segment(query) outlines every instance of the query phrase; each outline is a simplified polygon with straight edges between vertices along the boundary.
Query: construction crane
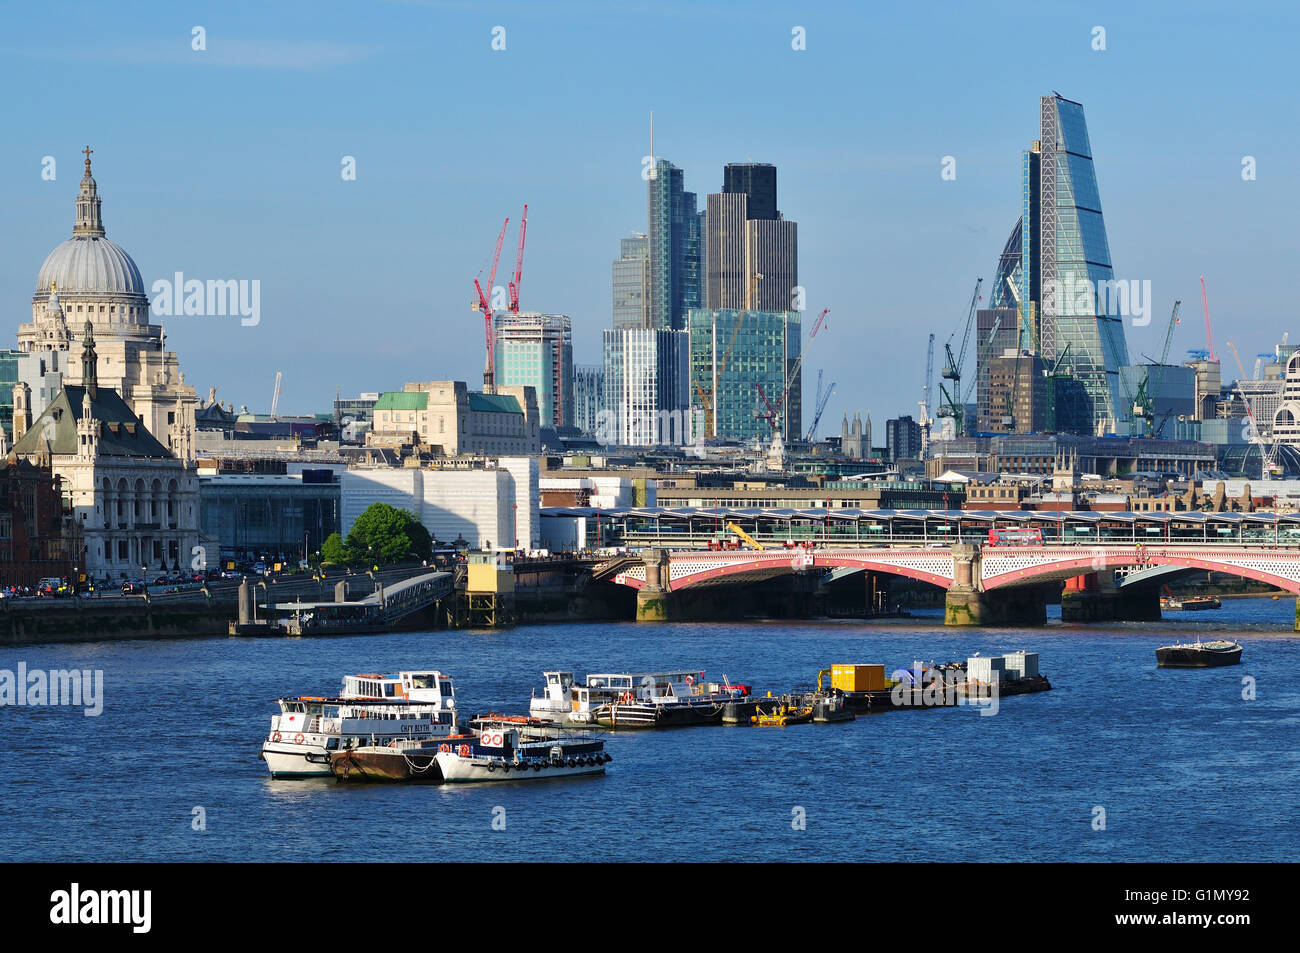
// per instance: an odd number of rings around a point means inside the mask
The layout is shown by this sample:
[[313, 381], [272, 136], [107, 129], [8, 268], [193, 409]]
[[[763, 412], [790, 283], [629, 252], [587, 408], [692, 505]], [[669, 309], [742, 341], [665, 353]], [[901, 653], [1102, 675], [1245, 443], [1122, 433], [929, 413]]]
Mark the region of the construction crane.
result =
[[270, 419], [275, 420], [276, 418], [281, 390], [282, 375], [282, 371], [277, 370], [270, 412]]
[[767, 548], [760, 543], [738, 525], [734, 522], [728, 521], [725, 525], [726, 529], [733, 533], [755, 550], [763, 551]]
[[504, 239], [509, 221], [508, 216], [504, 222], [495, 245], [489, 277], [488, 291], [486, 295], [476, 276], [474, 282], [478, 300], [470, 305], [473, 311], [482, 312], [484, 320], [486, 355], [484, 374], [484, 393], [495, 393], [495, 374], [493, 312], [488, 295], [492, 292]]
[[983, 278], [977, 278], [964, 326], [962, 341], [958, 353], [954, 356], [951, 343], [957, 332], [956, 328], [944, 346], [946, 360], [941, 376], [953, 384], [951, 394], [944, 384], [940, 383], [941, 401], [936, 417], [954, 419], [954, 436], [959, 436], [963, 433], [964, 415], [964, 406], [961, 388], [962, 373], [969, 343], [974, 327]]
[[508, 310], [512, 313], [517, 313], [519, 309], [519, 292], [521, 283], [522, 265], [524, 255], [528, 207], [525, 203], [522, 213], [519, 231], [519, 237], [514, 274], [512, 280], [509, 284], [509, 303]]
[[833, 381], [823, 393], [822, 385], [823, 371], [819, 369], [818, 374], [817, 394], [812, 422], [808, 432], [805, 438], [807, 442], [812, 442], [816, 439], [815, 435], [826, 406], [837, 384]]
[[[825, 307], [814, 322], [808, 340], [804, 345], [785, 379], [783, 390], [774, 407], [763, 393], [763, 399], [768, 406], [769, 414], [760, 414], [759, 416], [766, 418], [775, 430], [779, 425], [780, 415], [787, 405], [789, 394], [800, 371], [808, 348], [823, 326], [830, 309]], [[760, 394], [763, 390], [759, 385]]]
[[1150, 436], [1155, 430], [1155, 406], [1163, 386], [1166, 364], [1171, 346], [1174, 330], [1179, 321], [1180, 300], [1176, 300], [1171, 313], [1165, 337], [1160, 361], [1155, 370], [1155, 380], [1151, 380], [1151, 373], [1149, 369], [1147, 376], [1139, 385], [1138, 392], [1134, 399], [1133, 413], [1135, 421], [1139, 417], [1142, 421], [1143, 435]]
[[1239, 368], [1241, 377], [1235, 382], [1237, 391], [1243, 402], [1250, 423], [1251, 441], [1259, 447], [1261, 458], [1261, 479], [1272, 479], [1276, 474], [1280, 474], [1281, 468], [1275, 463], [1281, 444], [1265, 442], [1258, 425], [1250, 402], [1240, 385], [1240, 380], [1245, 377], [1244, 367], [1232, 342], [1227, 343]]
[[930, 430], [933, 421], [929, 413], [929, 403], [933, 374], [933, 362], [935, 334], [930, 332], [928, 343], [926, 371], [923, 392], [923, 398], [919, 403], [920, 408], [921, 448], [920, 459], [925, 460], [928, 454]]
[[1204, 318], [1206, 331], [1208, 354], [1210, 362], [1219, 360], [1215, 355], [1212, 340], [1210, 313], [1208, 307], [1208, 300], [1206, 292], [1204, 276], [1202, 274], [1200, 281], [1202, 290]]

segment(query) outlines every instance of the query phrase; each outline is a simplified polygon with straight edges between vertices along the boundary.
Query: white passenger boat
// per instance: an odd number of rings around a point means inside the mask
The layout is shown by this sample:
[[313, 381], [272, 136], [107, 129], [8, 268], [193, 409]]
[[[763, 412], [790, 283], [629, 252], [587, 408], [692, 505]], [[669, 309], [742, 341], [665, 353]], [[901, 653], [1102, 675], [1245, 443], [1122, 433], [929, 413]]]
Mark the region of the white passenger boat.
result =
[[280, 713], [272, 716], [270, 733], [259, 754], [274, 778], [329, 777], [331, 773], [330, 752], [366, 746], [386, 745], [395, 742], [436, 745], [456, 731], [455, 691], [451, 677], [436, 671], [413, 671], [384, 676], [372, 673], [345, 677], [339, 697], [297, 696], [278, 699]]
[[477, 737], [441, 744], [436, 757], [443, 781], [448, 783], [540, 780], [604, 773], [606, 764], [613, 758], [604, 751], [604, 742], [599, 738], [583, 734], [552, 737], [503, 724], [497, 727], [486, 725]]
[[546, 681], [542, 697], [530, 700], [530, 716], [579, 725], [598, 725], [615, 728], [656, 727], [720, 723], [724, 705], [748, 694], [748, 686], [724, 684], [705, 683], [703, 672], [686, 671], [651, 673], [608, 673], [587, 675], [585, 684], [577, 684], [572, 673], [560, 671], [544, 672]]

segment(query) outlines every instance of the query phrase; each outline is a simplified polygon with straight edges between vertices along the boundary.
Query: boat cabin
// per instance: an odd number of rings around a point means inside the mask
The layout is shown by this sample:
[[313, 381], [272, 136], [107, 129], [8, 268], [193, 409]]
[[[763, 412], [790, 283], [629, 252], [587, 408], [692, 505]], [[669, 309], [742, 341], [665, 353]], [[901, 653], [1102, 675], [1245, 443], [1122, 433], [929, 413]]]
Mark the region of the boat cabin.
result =
[[343, 681], [342, 697], [351, 699], [395, 701], [403, 700], [450, 710], [455, 708], [455, 694], [452, 677], [434, 670], [430, 671], [406, 671], [393, 675], [381, 675], [374, 673], [346, 676]]

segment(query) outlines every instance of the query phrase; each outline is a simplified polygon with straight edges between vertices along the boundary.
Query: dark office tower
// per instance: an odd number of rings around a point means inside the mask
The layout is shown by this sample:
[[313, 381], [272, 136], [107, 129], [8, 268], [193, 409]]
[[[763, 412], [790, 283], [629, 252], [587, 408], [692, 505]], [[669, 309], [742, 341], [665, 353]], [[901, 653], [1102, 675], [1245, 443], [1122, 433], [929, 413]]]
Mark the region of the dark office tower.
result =
[[705, 308], [780, 311], [802, 309], [796, 293], [798, 283], [797, 222], [783, 220], [776, 208], [776, 169], [770, 164], [732, 164], [724, 168], [724, 192], [707, 196], [704, 238], [706, 273], [704, 300]]
[[700, 306], [702, 300], [700, 264], [701, 252], [701, 229], [695, 193], [685, 191], [683, 172], [664, 159], [656, 159], [648, 186], [649, 327], [656, 329], [684, 329], [686, 309]]
[[725, 166], [723, 192], [727, 194], [744, 194], [747, 198], [747, 213], [749, 218], [773, 220], [780, 217], [777, 208], [777, 174], [775, 166], [767, 163], [730, 163]]

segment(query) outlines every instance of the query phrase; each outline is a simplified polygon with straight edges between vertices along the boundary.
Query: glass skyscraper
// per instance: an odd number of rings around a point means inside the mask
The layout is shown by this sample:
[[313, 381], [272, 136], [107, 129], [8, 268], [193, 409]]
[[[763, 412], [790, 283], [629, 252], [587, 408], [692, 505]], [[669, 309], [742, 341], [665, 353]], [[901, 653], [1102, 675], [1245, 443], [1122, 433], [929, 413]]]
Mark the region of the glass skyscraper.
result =
[[1021, 156], [1022, 214], [1001, 257], [990, 297], [991, 308], [1016, 308], [1019, 349], [1041, 356], [1049, 369], [1061, 363], [1078, 385], [1060, 390], [1057, 397], [1071, 405], [1057, 407], [1054, 417], [1058, 428], [1087, 426], [1092, 433], [1105, 432], [1129, 416], [1119, 396], [1119, 369], [1128, 364], [1124, 327], [1114, 278], [1083, 106], [1054, 94], [1040, 99], [1040, 138]]
[[620, 240], [620, 257], [612, 263], [612, 309], [614, 330], [649, 328], [649, 237], [643, 233], [635, 233], [632, 237]]
[[658, 157], [654, 163], [654, 173], [648, 181], [649, 326], [656, 329], [685, 329], [685, 310], [701, 305], [701, 226], [696, 193], [684, 191], [684, 172], [666, 160]]

